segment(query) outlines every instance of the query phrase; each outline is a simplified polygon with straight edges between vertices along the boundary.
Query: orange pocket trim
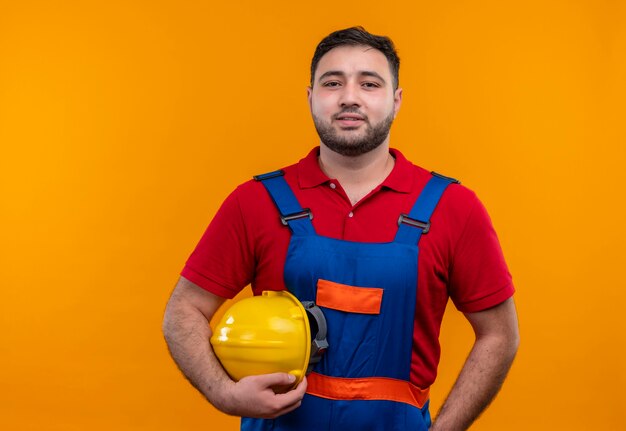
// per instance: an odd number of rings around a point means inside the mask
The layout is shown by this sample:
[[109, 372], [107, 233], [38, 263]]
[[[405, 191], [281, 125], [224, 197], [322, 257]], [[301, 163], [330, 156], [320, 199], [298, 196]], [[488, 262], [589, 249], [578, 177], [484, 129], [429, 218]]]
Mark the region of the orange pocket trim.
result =
[[384, 290], [380, 288], [358, 287], [333, 282], [327, 280], [319, 279], [317, 283], [316, 305], [326, 307], [332, 309], [349, 312], [367, 314], [380, 314], [380, 309]]
[[409, 404], [419, 408], [423, 407], [429, 398], [429, 388], [422, 389], [406, 381], [388, 378], [373, 377], [369, 378], [343, 378], [327, 376], [312, 372], [307, 377], [307, 393], [323, 398], [337, 400], [379, 400], [394, 401]]

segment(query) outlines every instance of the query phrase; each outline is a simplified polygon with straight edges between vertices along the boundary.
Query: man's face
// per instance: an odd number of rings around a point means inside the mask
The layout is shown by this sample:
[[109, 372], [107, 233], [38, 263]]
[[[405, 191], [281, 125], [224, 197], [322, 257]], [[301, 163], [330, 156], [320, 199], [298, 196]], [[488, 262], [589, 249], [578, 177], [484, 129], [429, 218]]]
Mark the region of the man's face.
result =
[[314, 77], [313, 87], [308, 89], [308, 98], [315, 126], [323, 144], [333, 151], [346, 156], [357, 156], [369, 152], [388, 140], [389, 130], [400, 107], [402, 90], [398, 89], [394, 91], [391, 72], [386, 58], [382, 52], [367, 46], [341, 46], [331, 50], [320, 59]]

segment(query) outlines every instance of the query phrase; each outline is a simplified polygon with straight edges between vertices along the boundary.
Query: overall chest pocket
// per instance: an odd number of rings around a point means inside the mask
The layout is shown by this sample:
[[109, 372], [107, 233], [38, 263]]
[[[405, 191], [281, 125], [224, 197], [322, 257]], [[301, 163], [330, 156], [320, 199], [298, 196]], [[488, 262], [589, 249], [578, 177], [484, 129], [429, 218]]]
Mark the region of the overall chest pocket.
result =
[[329, 280], [319, 279], [317, 283], [316, 304], [330, 309], [342, 311], [350, 313], [371, 314], [380, 314], [383, 292], [383, 288], [363, 287], [357, 287], [330, 281]]
[[352, 286], [323, 279], [318, 279], [315, 303], [321, 307], [327, 320], [329, 347], [319, 371], [329, 375], [348, 377], [362, 377], [376, 375], [381, 343], [382, 331], [380, 315], [384, 291], [382, 288]]

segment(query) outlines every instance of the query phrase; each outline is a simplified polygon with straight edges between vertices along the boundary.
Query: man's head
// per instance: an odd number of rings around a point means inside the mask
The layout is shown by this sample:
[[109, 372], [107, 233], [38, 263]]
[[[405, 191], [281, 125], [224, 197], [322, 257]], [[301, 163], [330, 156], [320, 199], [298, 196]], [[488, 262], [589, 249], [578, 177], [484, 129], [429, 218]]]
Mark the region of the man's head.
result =
[[368, 153], [388, 141], [390, 127], [400, 107], [402, 90], [397, 87], [399, 62], [390, 38], [372, 35], [359, 26], [333, 33], [320, 42], [314, 55], [311, 67], [311, 85], [308, 90], [309, 103], [314, 122], [322, 144], [338, 154], [353, 157]]
[[311, 63], [310, 82], [312, 88], [314, 85], [315, 73], [320, 59], [327, 53], [334, 48], [341, 46], [368, 46], [381, 52], [386, 58], [389, 64], [390, 71], [393, 78], [393, 86], [396, 90], [399, 85], [399, 74], [400, 60], [395, 49], [393, 42], [389, 37], [374, 35], [368, 32], [363, 27], [359, 26], [336, 31], [325, 37], [317, 46]]

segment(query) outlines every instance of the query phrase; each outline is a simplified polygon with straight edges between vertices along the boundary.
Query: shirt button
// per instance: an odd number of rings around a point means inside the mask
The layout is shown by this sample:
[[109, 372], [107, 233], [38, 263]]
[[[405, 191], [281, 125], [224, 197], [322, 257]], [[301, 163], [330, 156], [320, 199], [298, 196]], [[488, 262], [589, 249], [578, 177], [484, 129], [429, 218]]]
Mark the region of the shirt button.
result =
[[354, 212], [350, 212], [348, 215], [348, 217], [352, 218], [354, 214], [352, 213]]
[[336, 187], [335, 183], [333, 183], [331, 182], [329, 186], [330, 186], [331, 189], [336, 189]]

